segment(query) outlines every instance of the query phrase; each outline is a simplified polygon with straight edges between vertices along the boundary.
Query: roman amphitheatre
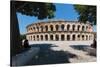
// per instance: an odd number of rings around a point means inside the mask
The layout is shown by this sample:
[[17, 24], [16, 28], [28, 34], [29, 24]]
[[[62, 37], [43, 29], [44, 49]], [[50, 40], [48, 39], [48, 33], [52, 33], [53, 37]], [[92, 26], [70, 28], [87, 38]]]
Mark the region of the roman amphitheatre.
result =
[[42, 21], [31, 24], [27, 26], [27, 32], [26, 36], [29, 41], [89, 41], [94, 39], [93, 26], [92, 28], [91, 24], [87, 23], [83, 23], [76, 21], [71, 21], [57, 20], [53, 21], [55, 20], [50, 20], [52, 21], [46, 21], [42, 22]]
[[[91, 51], [95, 55], [96, 52], [89, 46], [92, 44], [95, 37], [93, 30], [93, 26], [89, 23], [88, 22], [86, 23], [82, 23], [77, 21], [73, 21], [57, 20], [50, 20], [48, 21], [43, 21], [35, 22], [31, 24], [27, 25], [26, 29], [27, 29], [26, 37], [29, 41], [29, 44], [34, 47], [35, 46], [39, 47], [40, 49], [40, 54], [42, 53], [42, 56], [40, 55], [39, 58], [40, 56], [39, 60], [43, 61], [42, 62], [42, 64], [48, 63], [52, 63], [54, 62], [52, 61], [56, 61], [54, 63], [60, 62], [66, 62], [66, 56], [68, 60], [69, 58], [69, 62], [73, 63], [78, 62], [92, 62], [96, 61], [96, 56], [94, 56], [90, 55]], [[41, 59], [41, 56], [43, 58], [43, 57], [47, 59], [49, 61], [47, 61], [43, 59]], [[64, 53], [67, 54], [63, 57], [62, 55], [64, 55]], [[65, 52], [61, 54], [59, 52]], [[57, 58], [59, 60], [54, 60]], [[63, 58], [65, 57], [65, 61], [64, 60]], [[54, 52], [58, 52], [58, 56], [57, 53]], [[74, 56], [76, 57], [71, 57]], [[40, 63], [41, 63], [41, 62], [37, 62]], [[51, 58], [55, 58], [53, 59]], [[51, 56], [52, 54], [52, 57]], [[33, 65], [33, 62], [32, 63]]]

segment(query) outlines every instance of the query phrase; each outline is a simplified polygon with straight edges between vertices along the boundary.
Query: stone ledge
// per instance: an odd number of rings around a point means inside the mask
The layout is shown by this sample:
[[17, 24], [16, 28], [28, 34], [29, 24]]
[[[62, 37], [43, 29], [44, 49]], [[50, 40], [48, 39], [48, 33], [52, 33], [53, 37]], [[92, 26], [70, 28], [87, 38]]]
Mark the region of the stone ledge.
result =
[[40, 49], [40, 48], [35, 47], [31, 47], [28, 51], [24, 52], [13, 57], [12, 58], [12, 66], [22, 66], [28, 63], [31, 59], [37, 55]]

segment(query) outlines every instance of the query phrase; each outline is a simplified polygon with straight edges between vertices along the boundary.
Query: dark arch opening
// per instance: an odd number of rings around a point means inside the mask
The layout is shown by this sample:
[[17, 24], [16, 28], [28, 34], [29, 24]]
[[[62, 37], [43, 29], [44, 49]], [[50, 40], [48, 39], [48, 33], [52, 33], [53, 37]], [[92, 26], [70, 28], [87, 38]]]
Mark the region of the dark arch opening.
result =
[[70, 25], [68, 23], [67, 27], [67, 31], [71, 30], [70, 29]]
[[59, 39], [59, 35], [56, 35], [55, 37], [57, 42]]
[[35, 36], [33, 36], [34, 41], [35, 40]]
[[75, 40], [75, 35], [76, 34], [72, 35], [72, 40]]
[[88, 40], [88, 35], [86, 35], [86, 40]]
[[64, 35], [61, 35], [61, 40], [64, 41], [65, 37]]
[[82, 31], [86, 30], [84, 28], [86, 27], [82, 26]]
[[79, 31], [80, 30], [80, 26], [79, 24], [77, 30]]
[[45, 26], [46, 32], [48, 31], [48, 26]]
[[41, 40], [43, 40], [43, 35], [41, 35]]
[[61, 25], [61, 30], [64, 31], [64, 24]]
[[39, 39], [39, 35], [37, 35], [37, 42]]
[[53, 25], [50, 25], [50, 28], [52, 32], [53, 30]]
[[78, 37], [78, 40], [80, 40], [80, 35], [76, 36]]
[[82, 40], [84, 40], [84, 35], [82, 35]]
[[53, 40], [53, 35], [50, 35], [50, 40]]
[[43, 26], [41, 26], [41, 32], [43, 32]]
[[59, 29], [59, 25], [56, 25], [56, 31], [60, 30]]
[[48, 35], [45, 35], [45, 40], [48, 40]]
[[70, 38], [70, 35], [67, 35], [67, 39], [69, 42]]
[[75, 31], [75, 25], [72, 26], [73, 31]]

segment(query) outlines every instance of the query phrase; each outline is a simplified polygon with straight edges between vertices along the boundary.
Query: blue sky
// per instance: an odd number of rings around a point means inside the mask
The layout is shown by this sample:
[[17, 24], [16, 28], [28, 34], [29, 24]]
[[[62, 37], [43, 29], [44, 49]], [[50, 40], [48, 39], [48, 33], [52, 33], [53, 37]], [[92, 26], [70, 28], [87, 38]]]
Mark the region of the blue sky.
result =
[[[78, 19], [78, 14], [74, 9], [73, 5], [71, 4], [55, 4], [56, 8], [55, 17], [51, 19], [62, 19], [72, 21], [70, 20], [74, 21], [77, 21]], [[39, 21], [36, 17], [32, 16], [28, 16], [20, 14], [22, 13], [17, 13], [18, 20], [19, 24], [20, 32], [22, 34], [26, 33], [26, 26], [29, 24]], [[94, 28], [94, 31], [96, 31], [96, 25]], [[46, 20], [48, 19], [43, 19]]]

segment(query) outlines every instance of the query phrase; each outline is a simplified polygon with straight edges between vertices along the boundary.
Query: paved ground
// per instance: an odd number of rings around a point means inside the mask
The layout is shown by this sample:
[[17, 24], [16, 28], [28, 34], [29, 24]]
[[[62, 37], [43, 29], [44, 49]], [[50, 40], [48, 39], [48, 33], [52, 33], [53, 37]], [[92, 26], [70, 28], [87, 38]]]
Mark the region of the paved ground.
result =
[[[43, 41], [37, 42], [33, 41], [35, 42], [30, 42], [31, 46], [34, 47], [39, 47], [40, 49], [40, 51], [38, 55], [29, 62], [29, 65], [36, 65], [47, 64], [51, 64], [66, 63], [70, 63], [85, 62], [95, 62], [96, 60], [96, 54], [95, 56], [96, 51], [95, 53], [96, 50], [90, 47], [90, 44], [93, 42], [89, 41], [79, 41], [81, 42], [76, 41], [72, 41], [68, 42], [64, 41], [50, 41], [46, 42], [48, 41]], [[94, 52], [93, 54], [89, 54], [92, 52], [90, 51]]]

